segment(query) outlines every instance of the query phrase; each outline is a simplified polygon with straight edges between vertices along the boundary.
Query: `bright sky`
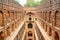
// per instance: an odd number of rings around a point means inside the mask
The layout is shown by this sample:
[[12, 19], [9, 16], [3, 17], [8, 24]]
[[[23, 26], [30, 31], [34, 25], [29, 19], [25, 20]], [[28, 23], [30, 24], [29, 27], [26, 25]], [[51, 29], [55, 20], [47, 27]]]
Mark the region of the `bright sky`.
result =
[[18, 2], [22, 5], [24, 5], [25, 4], [27, 0], [21, 0]]
[[[18, 1], [23, 7], [24, 5], [25, 4], [27, 0], [15, 0]], [[40, 1], [42, 0], [35, 0], [35, 2]]]

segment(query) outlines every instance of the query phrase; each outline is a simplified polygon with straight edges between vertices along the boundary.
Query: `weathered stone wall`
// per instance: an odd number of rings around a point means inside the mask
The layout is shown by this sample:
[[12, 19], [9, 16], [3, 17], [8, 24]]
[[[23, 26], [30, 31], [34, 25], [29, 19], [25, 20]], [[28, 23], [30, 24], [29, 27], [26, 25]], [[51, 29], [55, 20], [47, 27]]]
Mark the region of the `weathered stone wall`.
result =
[[41, 22], [41, 24], [46, 31], [50, 36], [54, 36], [52, 38], [52, 40], [60, 40], [60, 31], [59, 33], [60, 29], [59, 31], [60, 27], [60, 21], [59, 23], [60, 19], [60, 1], [58, 0], [44, 0], [44, 2], [39, 6], [36, 8], [39, 10], [38, 14], [39, 12], [38, 16], [39, 14], [38, 18]]
[[[23, 20], [24, 19], [23, 16], [24, 15], [22, 6], [18, 3], [13, 0], [0, 0], [0, 40], [6, 40], [7, 37], [8, 39], [8, 36], [10, 36], [12, 32], [16, 29], [19, 24], [21, 24], [21, 23]], [[5, 38], [5, 39], [4, 39], [4, 38]]]

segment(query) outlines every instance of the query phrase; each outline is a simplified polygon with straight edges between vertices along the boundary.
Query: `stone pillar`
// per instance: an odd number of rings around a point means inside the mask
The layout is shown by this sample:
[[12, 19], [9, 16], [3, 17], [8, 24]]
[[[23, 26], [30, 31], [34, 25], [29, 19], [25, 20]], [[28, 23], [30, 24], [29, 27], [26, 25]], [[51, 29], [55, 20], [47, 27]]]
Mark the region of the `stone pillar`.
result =
[[7, 36], [10, 36], [10, 31], [11, 31], [9, 26], [7, 29]]

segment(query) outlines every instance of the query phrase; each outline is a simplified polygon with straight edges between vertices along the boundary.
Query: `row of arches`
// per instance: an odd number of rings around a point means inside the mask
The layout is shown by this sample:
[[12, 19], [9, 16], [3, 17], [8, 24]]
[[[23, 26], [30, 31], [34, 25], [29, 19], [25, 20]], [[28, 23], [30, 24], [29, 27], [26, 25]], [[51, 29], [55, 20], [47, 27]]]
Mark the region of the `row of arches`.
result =
[[[45, 29], [45, 32], [47, 32], [49, 36], [51, 36], [52, 37], [52, 40], [60, 40], [60, 30], [57, 30], [60, 29], [60, 22], [59, 21], [60, 21], [60, 10], [59, 10], [59, 6], [54, 6], [59, 4], [57, 4], [58, 2], [56, 1], [54, 2], [53, 0], [50, 0], [50, 1], [45, 1], [41, 6], [40, 5], [38, 10], [39, 10], [39, 20], [41, 20], [41, 24], [42, 24], [43, 29]], [[45, 5], [45, 7], [44, 7], [44, 4], [48, 4], [48, 5]], [[49, 4], [49, 2], [51, 3]], [[50, 5], [48, 6], [48, 5]], [[40, 18], [42, 18], [40, 19]], [[57, 28], [59, 28], [57, 29]], [[52, 2], [52, 3], [51, 2]], [[57, 3], [56, 2], [57, 2]], [[54, 3], [55, 3], [55, 4]], [[58, 8], [57, 8], [58, 7]], [[42, 20], [41, 19], [42, 19]], [[55, 28], [56, 27], [56, 28]]]
[[[52, 28], [53, 30], [55, 26], [56, 27], [59, 28], [60, 24], [59, 20], [60, 22], [60, 11], [56, 10], [57, 11], [52, 11], [40, 12], [39, 15], [40, 18], [38, 19], [42, 21], [41, 22], [42, 25], [46, 32], [49, 31], [48, 33], [50, 37], [51, 35], [52, 37]], [[59, 36], [60, 37], [58, 32], [54, 30], [54, 35], [55, 33], [54, 38], [55, 40], [59, 40]], [[56, 30], [58, 30], [57, 28]], [[41, 19], [42, 19], [43, 20], [41, 20]], [[51, 26], [50, 27], [50, 25], [51, 25]], [[54, 27], [51, 27], [52, 26]]]
[[48, 11], [39, 13], [40, 14], [40, 18], [41, 18], [49, 23], [53, 24], [55, 26], [59, 27], [60, 25], [60, 21], [59, 23], [60, 19], [60, 13], [57, 9], [56, 11], [52, 11], [46, 12]]
[[28, 26], [28, 28], [33, 28], [33, 27], [32, 23], [29, 23]]
[[46, 24], [45, 23], [43, 28], [45, 29], [45, 32], [47, 32], [49, 36], [53, 37], [52, 38], [52, 40], [59, 40], [59, 36], [58, 32], [53, 30], [54, 29], [50, 27]]

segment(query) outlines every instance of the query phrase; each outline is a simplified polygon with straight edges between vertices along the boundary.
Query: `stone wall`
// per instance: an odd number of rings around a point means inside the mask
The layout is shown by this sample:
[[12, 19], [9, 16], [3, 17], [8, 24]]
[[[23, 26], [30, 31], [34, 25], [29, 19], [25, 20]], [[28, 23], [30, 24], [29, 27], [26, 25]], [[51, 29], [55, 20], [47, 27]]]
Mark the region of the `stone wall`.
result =
[[2, 40], [6, 40], [11, 34], [11, 33], [18, 27], [19, 23], [20, 25], [23, 20], [24, 19], [23, 16], [24, 15], [22, 6], [20, 4], [13, 0], [0, 0], [0, 39]]
[[[59, 23], [60, 19], [60, 8], [59, 4], [60, 6], [59, 2], [60, 4], [59, 0], [44, 0], [44, 1], [41, 5], [37, 7], [38, 11], [38, 16], [39, 14], [38, 18], [41, 22], [41, 24], [48, 34], [51, 36], [53, 35], [52, 40], [60, 40], [60, 31], [59, 33], [60, 29], [59, 31], [60, 27], [60, 21]], [[55, 33], [55, 35], [53, 34]], [[54, 33], [53, 32], [54, 30]], [[57, 37], [57, 38], [56, 39], [56, 37]]]

